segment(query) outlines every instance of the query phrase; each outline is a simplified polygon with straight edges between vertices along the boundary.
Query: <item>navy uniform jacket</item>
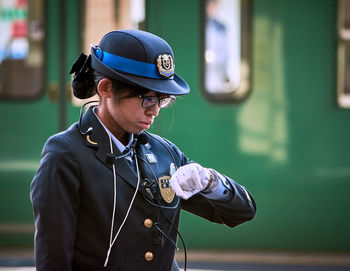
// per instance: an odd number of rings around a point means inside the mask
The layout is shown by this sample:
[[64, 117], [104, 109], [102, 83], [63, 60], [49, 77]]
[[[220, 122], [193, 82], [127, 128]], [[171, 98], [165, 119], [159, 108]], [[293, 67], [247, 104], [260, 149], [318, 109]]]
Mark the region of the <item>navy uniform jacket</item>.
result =
[[[82, 121], [82, 130], [86, 131], [90, 126], [94, 129], [89, 136], [81, 136], [77, 123], [71, 126], [68, 130], [51, 137], [44, 146], [41, 163], [31, 185], [31, 199], [33, 204], [36, 230], [35, 235], [35, 258], [37, 270], [51, 271], [90, 270], [124, 270], [170, 270], [174, 260], [175, 246], [177, 235], [175, 227], [178, 226], [181, 208], [213, 222], [225, 224], [232, 227], [251, 219], [255, 216], [255, 203], [246, 190], [233, 180], [226, 178], [233, 191], [233, 197], [227, 202], [210, 200], [198, 194], [185, 201], [176, 196], [170, 204], [162, 200], [153, 200], [141, 184], [126, 222], [112, 248], [107, 267], [103, 267], [109, 247], [113, 205], [113, 173], [111, 164], [107, 157], [111, 153], [108, 135], [90, 108], [84, 115]], [[174, 159], [178, 167], [190, 163], [188, 159], [175, 145], [159, 137], [149, 135], [149, 144], [139, 145], [137, 151], [143, 178], [152, 179], [169, 176], [169, 168]], [[115, 161], [117, 183], [116, 192], [116, 211], [113, 238], [119, 228], [129, 206], [137, 184], [137, 176], [124, 157]], [[146, 154], [153, 154], [158, 163], [147, 163]], [[121, 154], [113, 144], [114, 153]], [[162, 209], [159, 205], [168, 207]], [[173, 153], [173, 159], [169, 152]]]

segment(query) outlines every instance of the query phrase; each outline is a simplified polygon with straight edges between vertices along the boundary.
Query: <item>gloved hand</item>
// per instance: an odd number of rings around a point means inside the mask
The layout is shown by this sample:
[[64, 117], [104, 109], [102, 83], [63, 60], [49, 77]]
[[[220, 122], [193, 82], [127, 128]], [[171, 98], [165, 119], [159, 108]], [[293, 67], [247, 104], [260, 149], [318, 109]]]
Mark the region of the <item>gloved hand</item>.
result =
[[191, 163], [181, 167], [176, 170], [172, 176], [169, 181], [172, 188], [175, 191], [176, 195], [186, 200], [191, 197], [195, 194], [207, 188], [207, 186], [211, 177], [211, 174], [209, 170], [196, 163]]

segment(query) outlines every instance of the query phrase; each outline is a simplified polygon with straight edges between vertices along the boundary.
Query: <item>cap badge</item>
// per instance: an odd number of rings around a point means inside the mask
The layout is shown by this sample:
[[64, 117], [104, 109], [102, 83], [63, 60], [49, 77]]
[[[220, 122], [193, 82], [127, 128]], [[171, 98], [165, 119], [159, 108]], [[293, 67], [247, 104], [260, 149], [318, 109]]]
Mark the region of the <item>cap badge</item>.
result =
[[172, 56], [169, 54], [161, 54], [163, 55], [159, 55], [157, 59], [157, 66], [159, 74], [165, 77], [169, 77], [173, 75], [174, 73], [174, 64]]

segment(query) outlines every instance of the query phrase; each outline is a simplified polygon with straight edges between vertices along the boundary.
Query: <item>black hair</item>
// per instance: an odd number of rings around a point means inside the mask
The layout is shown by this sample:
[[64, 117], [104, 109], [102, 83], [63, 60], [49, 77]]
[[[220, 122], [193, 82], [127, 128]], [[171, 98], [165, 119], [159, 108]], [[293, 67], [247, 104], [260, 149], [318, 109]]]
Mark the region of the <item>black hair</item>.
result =
[[101, 74], [92, 69], [90, 69], [85, 72], [80, 74], [77, 76], [75, 76], [72, 82], [73, 93], [77, 98], [81, 99], [85, 99], [90, 97], [97, 93], [97, 86], [98, 82], [105, 77]]
[[90, 97], [98, 93], [97, 88], [99, 81], [106, 77], [112, 81], [113, 90], [116, 92], [123, 90], [130, 90], [132, 94], [130, 97], [133, 96], [144, 95], [149, 90], [143, 89], [145, 88], [133, 86], [125, 83], [108, 77], [97, 71], [90, 68], [87, 72], [75, 77], [72, 82], [73, 93], [77, 98], [81, 99], [85, 99]]

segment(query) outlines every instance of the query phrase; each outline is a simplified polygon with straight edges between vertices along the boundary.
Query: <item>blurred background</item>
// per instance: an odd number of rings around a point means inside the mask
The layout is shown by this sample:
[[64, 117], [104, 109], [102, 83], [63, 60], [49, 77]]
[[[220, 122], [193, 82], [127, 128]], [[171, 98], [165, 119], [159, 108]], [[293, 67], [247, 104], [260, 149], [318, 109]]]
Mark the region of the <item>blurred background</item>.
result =
[[[83, 102], [72, 98], [70, 67], [81, 52], [89, 55], [90, 45], [97, 45], [104, 34], [113, 29], [132, 28], [147, 30], [167, 40], [174, 50], [176, 72], [190, 84], [191, 94], [178, 98], [173, 107], [162, 111], [151, 131], [171, 140], [191, 159], [226, 174], [245, 186], [254, 196], [258, 209], [257, 218], [234, 229], [210, 223], [186, 212], [182, 213], [180, 230], [193, 261], [198, 261], [245, 262], [303, 264], [314, 261], [320, 270], [339, 270], [319, 268], [326, 266], [350, 268], [350, 8], [350, 0], [104, 0], [0, 0], [0, 240], [0, 266], [31, 265], [34, 233], [33, 215], [29, 195], [30, 183], [39, 164], [42, 147], [49, 136], [65, 129], [78, 120], [80, 107]], [[179, 252], [178, 259], [183, 261], [183, 255]], [[254, 269], [248, 270], [283, 270], [279, 269]]]

